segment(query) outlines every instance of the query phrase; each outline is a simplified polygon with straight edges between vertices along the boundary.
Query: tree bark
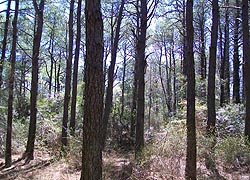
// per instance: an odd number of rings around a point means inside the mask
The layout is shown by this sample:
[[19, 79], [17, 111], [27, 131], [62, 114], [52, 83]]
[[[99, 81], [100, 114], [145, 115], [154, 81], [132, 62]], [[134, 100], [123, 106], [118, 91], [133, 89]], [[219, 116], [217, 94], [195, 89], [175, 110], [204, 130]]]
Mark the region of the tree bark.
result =
[[216, 116], [215, 105], [215, 82], [216, 62], [217, 46], [218, 34], [218, 30], [219, 14], [219, 10], [218, 1], [217, 0], [213, 0], [212, 3], [212, 25], [211, 40], [211, 44], [209, 54], [210, 54], [209, 61], [209, 65], [208, 82], [207, 93], [208, 91], [207, 98], [208, 117], [207, 124], [207, 128], [208, 132], [212, 132], [213, 133], [215, 129]]
[[[234, 31], [234, 47], [233, 64], [233, 102], [236, 103], [240, 103], [240, 84], [239, 69], [240, 65], [239, 54], [239, 27], [240, 11], [241, 10], [237, 9], [235, 14]], [[239, 4], [239, 0], [236, 0], [236, 4], [235, 4], [238, 8]]]
[[250, 92], [250, 68], [250, 51], [249, 53], [250, 46], [249, 27], [249, 9], [248, 0], [242, 0], [242, 20], [243, 38], [243, 54], [244, 70], [243, 74], [245, 90], [245, 98], [246, 102], [245, 105], [246, 109], [245, 124], [245, 135], [248, 139], [249, 142], [250, 140]]
[[74, 0], [71, 0], [70, 3], [70, 11], [68, 25], [69, 31], [68, 38], [69, 36], [68, 43], [68, 53], [66, 69], [66, 78], [65, 87], [64, 102], [63, 111], [62, 130], [62, 151], [65, 151], [65, 148], [68, 144], [68, 122], [69, 110], [70, 98], [71, 84], [72, 68], [73, 50], [73, 39], [74, 41], [73, 26], [74, 8]]
[[[224, 29], [225, 33], [224, 50], [225, 66], [225, 103], [227, 103], [227, 105], [230, 101], [230, 67], [229, 54], [230, 42], [229, 44], [230, 39], [229, 34], [229, 8], [226, 8], [225, 17], [225, 25]], [[226, 6], [230, 5], [229, 4], [229, 0], [226, 0]]]
[[77, 91], [78, 72], [79, 56], [80, 52], [81, 34], [81, 14], [82, 0], [78, 0], [77, 15], [77, 28], [76, 43], [75, 52], [73, 77], [72, 99], [71, 104], [71, 110], [70, 127], [70, 131], [72, 136], [76, 135], [75, 134], [76, 114], [76, 109]]
[[201, 80], [205, 80], [206, 78], [207, 65], [206, 54], [206, 45], [205, 28], [206, 19], [205, 10], [206, 3], [206, 2], [204, 1], [200, 2], [200, 4], [201, 7], [199, 8], [200, 10], [198, 16], [198, 21], [199, 35], [200, 41], [199, 45], [200, 61], [200, 70]]
[[12, 149], [11, 151], [12, 143], [12, 127], [13, 113], [13, 109], [14, 89], [15, 73], [16, 59], [16, 55], [17, 35], [18, 31], [17, 26], [18, 16], [19, 4], [19, 0], [16, 0], [15, 3], [15, 11], [13, 23], [13, 36], [12, 41], [11, 60], [11, 68], [9, 78], [9, 89], [8, 108], [7, 127], [6, 143], [5, 156], [5, 167], [7, 168], [11, 166], [12, 160]]
[[224, 55], [225, 55], [223, 48], [225, 49], [225, 46], [223, 46], [223, 35], [222, 28], [220, 25], [219, 29], [220, 35], [219, 45], [220, 51], [220, 57], [221, 61], [220, 68], [220, 105], [222, 108], [225, 103], [225, 60], [226, 60]]
[[101, 9], [101, 0], [85, 0], [86, 33], [86, 46], [85, 81], [85, 95], [84, 110], [83, 133], [82, 162], [81, 180], [102, 180], [102, 150], [101, 143], [102, 141], [101, 134], [102, 136], [101, 129], [103, 110], [104, 81], [103, 64], [104, 49], [103, 38], [103, 23]]
[[197, 153], [196, 144], [196, 137], [195, 116], [195, 79], [194, 58], [193, 44], [194, 38], [193, 17], [193, 0], [187, 0], [186, 11], [186, 25], [187, 31], [186, 29], [187, 34], [186, 51], [186, 57], [185, 61], [187, 62], [187, 124], [187, 147], [186, 164], [185, 175], [187, 180], [196, 180], [196, 151]]
[[102, 147], [104, 150], [105, 144], [107, 133], [107, 129], [108, 121], [112, 106], [113, 96], [113, 89], [114, 77], [114, 73], [116, 61], [118, 46], [118, 45], [120, 38], [120, 30], [122, 19], [123, 10], [125, 2], [125, 0], [121, 0], [121, 3], [118, 16], [117, 19], [117, 23], [114, 40], [113, 44], [111, 48], [111, 60], [110, 65], [108, 71], [108, 85], [106, 91], [105, 105], [104, 109], [102, 129]]
[[43, 18], [44, 6], [45, 0], [41, 0], [39, 4], [40, 5], [38, 5], [36, 0], [33, 0], [33, 2], [36, 14], [37, 22], [37, 27], [34, 34], [33, 44], [32, 65], [32, 78], [31, 83], [30, 112], [30, 118], [29, 131], [27, 144], [25, 154], [24, 152], [23, 158], [26, 158], [26, 162], [30, 162], [29, 161], [34, 159], [34, 147], [36, 132], [37, 111], [37, 103], [38, 83], [38, 72], [39, 68], [38, 63], [39, 65], [39, 59], [40, 45], [42, 36], [43, 26]]
[[137, 44], [137, 58], [138, 64], [137, 71], [138, 69], [137, 75], [138, 79], [137, 90], [137, 104], [136, 123], [136, 139], [135, 152], [136, 158], [139, 158], [141, 153], [144, 146], [144, 126], [145, 106], [145, 73], [146, 63], [145, 54], [146, 42], [147, 22], [147, 0], [140, 0], [140, 13], [139, 11], [140, 23], [139, 34]]

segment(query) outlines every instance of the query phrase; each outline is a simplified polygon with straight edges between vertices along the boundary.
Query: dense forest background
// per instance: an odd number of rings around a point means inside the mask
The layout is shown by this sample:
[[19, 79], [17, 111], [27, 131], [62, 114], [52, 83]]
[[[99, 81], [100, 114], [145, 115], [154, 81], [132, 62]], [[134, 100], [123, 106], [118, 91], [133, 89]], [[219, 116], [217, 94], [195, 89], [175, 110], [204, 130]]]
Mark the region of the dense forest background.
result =
[[[0, 178], [68, 179], [72, 178], [85, 180], [120, 179], [249, 179], [250, 153], [249, 141], [250, 137], [250, 50], [249, 27], [249, 9], [247, 0], [204, 0], [198, 1], [194, 0], [77, 0], [1, 0], [0, 5], [0, 134]], [[60, 172], [56, 177], [51, 169]], [[62, 163], [67, 171], [61, 172]]]

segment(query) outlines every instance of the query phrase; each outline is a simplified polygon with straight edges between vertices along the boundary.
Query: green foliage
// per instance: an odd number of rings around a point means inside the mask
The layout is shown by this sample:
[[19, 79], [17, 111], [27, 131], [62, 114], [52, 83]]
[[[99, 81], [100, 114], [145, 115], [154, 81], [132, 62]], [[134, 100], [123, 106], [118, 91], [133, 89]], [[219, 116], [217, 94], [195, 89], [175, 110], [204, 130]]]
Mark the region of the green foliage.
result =
[[37, 126], [37, 139], [36, 137], [37, 144], [39, 148], [45, 148], [45, 149], [49, 148], [50, 150], [57, 151], [59, 150], [61, 141], [60, 136], [60, 130], [58, 122], [54, 121], [52, 121], [49, 119], [45, 119], [41, 121], [38, 121]]
[[217, 110], [217, 121], [216, 126], [218, 134], [219, 137], [222, 138], [225, 136], [230, 136], [241, 135], [243, 134], [244, 126], [244, 106], [241, 104], [230, 104]]
[[14, 121], [13, 126], [13, 135], [12, 146], [13, 152], [14, 154], [20, 152], [24, 152], [27, 141], [28, 133], [28, 126], [29, 128], [28, 122], [16, 121]]
[[228, 168], [233, 167], [239, 168], [242, 166], [250, 165], [250, 147], [247, 143], [246, 145], [246, 140], [245, 138], [241, 136], [239, 136], [231, 137], [229, 136], [224, 139], [218, 142], [215, 150], [216, 156], [217, 159], [225, 164]]
[[29, 115], [29, 111], [30, 107], [28, 98], [27, 98], [23, 96], [18, 96], [16, 104], [17, 119], [22, 121], [23, 123], [26, 120]]

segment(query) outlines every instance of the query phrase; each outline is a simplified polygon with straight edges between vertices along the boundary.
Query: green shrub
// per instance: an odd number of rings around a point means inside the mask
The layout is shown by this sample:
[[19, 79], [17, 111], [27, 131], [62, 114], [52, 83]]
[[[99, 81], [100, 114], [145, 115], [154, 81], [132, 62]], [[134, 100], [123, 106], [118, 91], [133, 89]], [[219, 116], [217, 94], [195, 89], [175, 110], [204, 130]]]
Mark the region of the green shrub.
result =
[[225, 136], [230, 136], [241, 135], [243, 134], [244, 126], [244, 106], [241, 104], [230, 104], [226, 106], [219, 109], [218, 108], [217, 116], [217, 120], [216, 125], [218, 136], [219, 138], [223, 138]]
[[238, 136], [233, 137], [229, 136], [225, 138], [218, 142], [215, 148], [215, 152], [217, 160], [221, 161], [225, 166], [232, 167], [238, 167], [238, 168], [245, 165], [250, 165], [250, 146], [246, 144], [246, 140], [244, 137]]

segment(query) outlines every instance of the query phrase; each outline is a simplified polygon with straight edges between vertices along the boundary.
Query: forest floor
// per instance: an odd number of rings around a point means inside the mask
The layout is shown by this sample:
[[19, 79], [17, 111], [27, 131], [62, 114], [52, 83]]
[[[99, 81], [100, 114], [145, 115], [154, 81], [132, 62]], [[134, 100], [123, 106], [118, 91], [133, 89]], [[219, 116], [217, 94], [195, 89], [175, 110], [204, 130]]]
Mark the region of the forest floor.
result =
[[[185, 180], [185, 139], [183, 140], [185, 133], [183, 133], [181, 129], [173, 129], [175, 130], [170, 132], [181, 133], [181, 137], [174, 134], [170, 134], [169, 130], [162, 130], [154, 134], [154, 141], [147, 144], [142, 158], [139, 163], [134, 160], [134, 156], [132, 152], [117, 151], [109, 149], [103, 153], [103, 180], [171, 180]], [[22, 156], [20, 153], [13, 156], [13, 165], [9, 168], [4, 168], [4, 159], [0, 157], [0, 179], [3, 180], [80, 180], [80, 166], [75, 165], [76, 161], [82, 162], [75, 157], [71, 159], [69, 158], [59, 158], [47, 151], [35, 150], [35, 158], [26, 165], [25, 161], [18, 159]], [[199, 154], [197, 160], [197, 179], [206, 180], [250, 180], [250, 166], [244, 166], [237, 168], [232, 166], [231, 168], [225, 167], [221, 162], [216, 162], [216, 169], [208, 169], [206, 165], [205, 157]]]

